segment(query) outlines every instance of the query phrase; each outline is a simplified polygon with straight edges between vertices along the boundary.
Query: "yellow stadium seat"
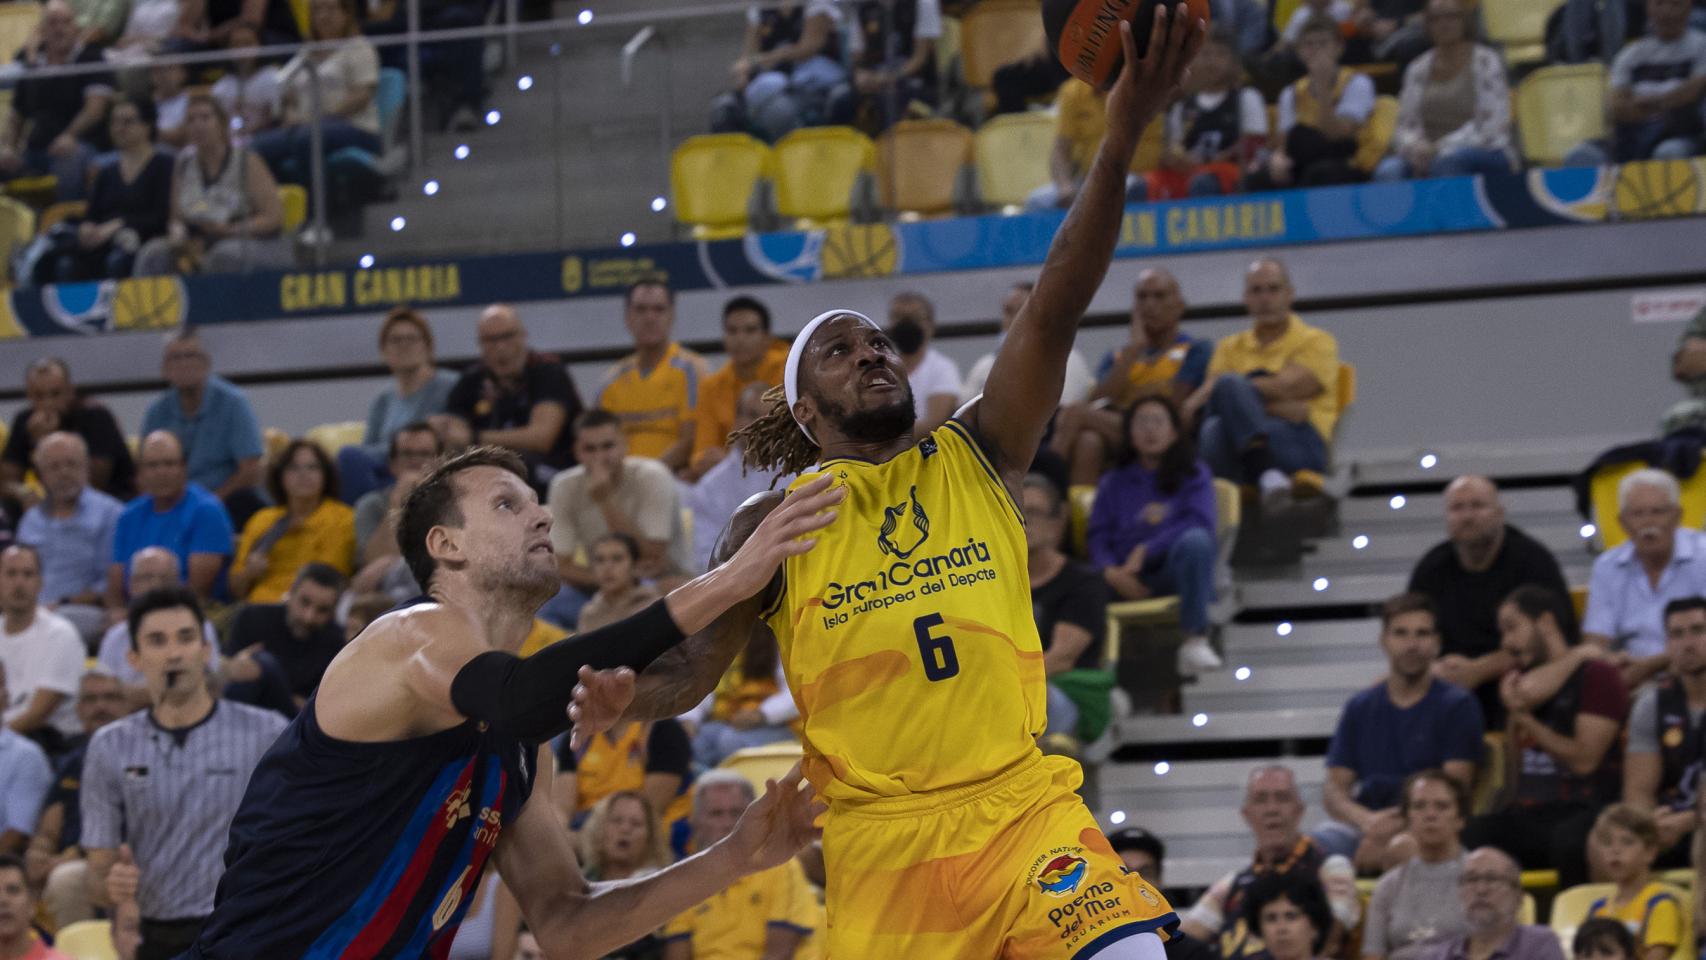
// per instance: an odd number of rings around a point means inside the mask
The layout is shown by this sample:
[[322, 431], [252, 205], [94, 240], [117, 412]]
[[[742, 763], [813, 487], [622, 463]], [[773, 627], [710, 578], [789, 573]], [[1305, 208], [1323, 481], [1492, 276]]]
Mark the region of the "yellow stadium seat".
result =
[[774, 147], [773, 175], [777, 213], [804, 228], [847, 219], [851, 208], [851, 197], [861, 175], [875, 172], [876, 148], [870, 138], [855, 128], [842, 126], [800, 128], [783, 137]]
[[[289, 443], [291, 438], [286, 432], [274, 427], [265, 427], [262, 432], [264, 455], [267, 462], [271, 462], [282, 453]], [[132, 453], [136, 453], [133, 448]]]
[[1077, 557], [1087, 557], [1087, 541], [1088, 521], [1097, 488], [1093, 485], [1086, 484], [1073, 486], [1068, 489], [1069, 523], [1068, 539], [1070, 552]]
[[[1552, 902], [1550, 925], [1564, 943], [1569, 944], [1576, 930], [1586, 919], [1591, 906], [1600, 899], [1612, 897], [1616, 889], [1614, 883], [1581, 884], [1559, 892]], [[1693, 955], [1692, 916], [1692, 899], [1685, 890], [1672, 888], [1670, 892], [1678, 898], [1683, 924], [1683, 934], [1671, 960], [1686, 960]]]
[[36, 233], [36, 215], [30, 207], [11, 197], [0, 197], [0, 262], [10, 264], [16, 252], [31, 242]]
[[1559, 882], [1557, 870], [1525, 870], [1520, 873], [1520, 884], [1524, 890], [1551, 890], [1557, 888]]
[[1569, 150], [1581, 142], [1606, 136], [1604, 104], [1606, 92], [1606, 70], [1600, 62], [1582, 64], [1549, 66], [1534, 71], [1519, 83], [1514, 96], [1519, 138], [1523, 157], [1531, 163], [1552, 166], [1558, 165]]
[[749, 203], [759, 181], [768, 175], [772, 152], [763, 143], [745, 134], [725, 133], [690, 137], [675, 149], [671, 162], [671, 185], [676, 219], [692, 228], [693, 236], [700, 239], [740, 236], [746, 231]]
[[878, 144], [880, 198], [884, 207], [905, 215], [942, 215], [952, 212], [957, 181], [970, 158], [973, 133], [951, 119], [903, 120], [885, 133]]
[[283, 211], [283, 230], [287, 233], [293, 233], [302, 226], [307, 217], [307, 192], [302, 186], [293, 184], [279, 185], [278, 194]]
[[53, 227], [62, 222], [83, 217], [87, 210], [87, 201], [67, 201], [53, 204], [40, 213], [37, 224], [37, 234], [45, 234]]
[[1272, 27], [1276, 34], [1283, 32], [1296, 10], [1303, 4], [1303, 0], [1276, 0], [1271, 4], [1272, 16]]
[[718, 767], [739, 773], [747, 778], [759, 795], [764, 792], [766, 779], [779, 779], [801, 760], [803, 753], [800, 743], [796, 741], [787, 741], [779, 743], [739, 750], [725, 759]]
[[967, 86], [980, 91], [990, 88], [995, 70], [1041, 49], [1045, 42], [1040, 3], [1035, 0], [981, 0], [962, 17], [959, 43], [963, 77]]
[[1525, 892], [1519, 910], [1518, 923], [1522, 925], [1534, 925], [1537, 921], [1537, 905], [1535, 897], [1531, 894]]
[[[1118, 662], [1121, 633], [1124, 626], [1145, 623], [1165, 623], [1175, 621], [1179, 613], [1179, 601], [1177, 595], [1140, 600], [1110, 603], [1107, 608], [1106, 654], [1109, 664]], [[1224, 563], [1229, 556], [1241, 522], [1241, 495], [1238, 485], [1228, 480], [1216, 478], [1214, 482], [1216, 505], [1216, 533], [1219, 562]]]
[[974, 155], [979, 195], [983, 203], [997, 206], [1016, 207], [1022, 205], [1031, 192], [1049, 181], [1049, 162], [1055, 138], [1056, 119], [1042, 111], [1000, 115], [989, 120], [977, 131], [974, 143]]
[[55, 938], [54, 949], [74, 960], [116, 960], [117, 954], [111, 939], [110, 924], [105, 920], [87, 920], [71, 924], [60, 930]]
[[1545, 59], [1545, 29], [1547, 20], [1563, 0], [1484, 0], [1480, 3], [1483, 27], [1487, 40], [1502, 46], [1507, 64], [1514, 65], [1534, 62]]
[[34, 2], [0, 2], [0, 56], [7, 62], [11, 62], [26, 43], [35, 29], [41, 15], [42, 5]]
[[1357, 151], [1351, 162], [1354, 167], [1366, 173], [1371, 172], [1388, 151], [1396, 130], [1399, 110], [1398, 98], [1390, 96], [1381, 96], [1376, 99], [1375, 109], [1359, 133]]
[[360, 444], [365, 434], [365, 424], [361, 421], [345, 421], [319, 425], [309, 429], [304, 435], [305, 439], [315, 442], [330, 456], [336, 457], [338, 450], [345, 446]]

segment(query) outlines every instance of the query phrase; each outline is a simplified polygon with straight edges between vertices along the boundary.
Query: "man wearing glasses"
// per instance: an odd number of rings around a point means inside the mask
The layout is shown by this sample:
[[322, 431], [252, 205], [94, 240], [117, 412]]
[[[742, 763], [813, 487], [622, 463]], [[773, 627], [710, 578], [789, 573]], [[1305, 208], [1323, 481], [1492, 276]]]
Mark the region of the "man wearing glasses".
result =
[[1427, 960], [1564, 960], [1558, 936], [1548, 927], [1518, 924], [1523, 901], [1519, 866], [1508, 855], [1494, 848], [1484, 847], [1470, 853], [1465, 860], [1459, 883], [1459, 894], [1469, 930], [1467, 937], [1441, 943]]
[[194, 331], [187, 329], [171, 337], [166, 346], [161, 372], [169, 387], [146, 408], [140, 431], [145, 436], [164, 429], [177, 437], [184, 451], [189, 479], [222, 501], [231, 515], [233, 527], [240, 530], [247, 517], [263, 505], [257, 489], [262, 480], [262, 438], [258, 420], [245, 393], [232, 383], [211, 373], [211, 358]]
[[496, 303], [483, 311], [476, 327], [481, 360], [462, 373], [448, 399], [445, 444], [454, 450], [475, 443], [507, 447], [521, 454], [529, 470], [532, 484], [542, 494], [552, 475], [573, 464], [571, 425], [581, 410], [580, 396], [562, 363], [554, 357], [529, 351], [527, 331], [513, 307]]

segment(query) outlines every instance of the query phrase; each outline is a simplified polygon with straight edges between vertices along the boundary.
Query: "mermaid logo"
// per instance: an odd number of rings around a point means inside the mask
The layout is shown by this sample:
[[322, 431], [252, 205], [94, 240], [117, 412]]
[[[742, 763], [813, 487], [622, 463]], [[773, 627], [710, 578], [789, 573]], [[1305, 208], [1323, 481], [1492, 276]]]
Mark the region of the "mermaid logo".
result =
[[909, 491], [908, 502], [884, 508], [884, 516], [877, 540], [879, 548], [885, 555], [892, 555], [900, 560], [906, 560], [927, 540], [929, 533], [929, 518], [916, 498], [916, 484]]

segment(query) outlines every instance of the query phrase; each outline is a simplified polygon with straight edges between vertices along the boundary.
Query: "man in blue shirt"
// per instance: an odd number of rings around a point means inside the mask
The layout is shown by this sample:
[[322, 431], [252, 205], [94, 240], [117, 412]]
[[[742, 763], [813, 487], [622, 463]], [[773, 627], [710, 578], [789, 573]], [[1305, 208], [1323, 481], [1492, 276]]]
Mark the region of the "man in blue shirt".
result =
[[[0, 854], [18, 855], [23, 852], [35, 828], [35, 822], [52, 782], [52, 770], [42, 749], [33, 741], [0, 723]], [[4, 664], [0, 662], [0, 705], [9, 702]]]
[[262, 479], [263, 442], [257, 419], [244, 393], [228, 381], [211, 373], [211, 360], [195, 332], [187, 331], [174, 336], [167, 344], [162, 372], [170, 387], [149, 405], [142, 422], [143, 435], [167, 429], [177, 436], [187, 456], [189, 480], [203, 487], [231, 509], [236, 526], [261, 505], [256, 489]]
[[1431, 599], [1416, 593], [1401, 593], [1382, 605], [1381, 645], [1390, 662], [1386, 680], [1353, 696], [1344, 709], [1329, 748], [1323, 801], [1333, 820], [1318, 829], [1315, 840], [1326, 850], [1352, 857], [1361, 870], [1384, 870], [1389, 842], [1402, 832], [1401, 791], [1404, 780], [1417, 771], [1437, 768], [1469, 788], [1481, 750], [1484, 727], [1479, 703], [1471, 693], [1432, 677], [1432, 666], [1441, 653], [1436, 611]]
[[17, 531], [17, 541], [36, 547], [42, 566], [42, 598], [46, 605], [74, 624], [87, 645], [96, 642], [106, 626], [102, 600], [118, 517], [124, 507], [115, 499], [90, 486], [89, 451], [83, 439], [73, 432], [53, 432], [42, 439], [33, 450], [33, 464], [47, 497], [24, 513]]
[[107, 581], [108, 607], [121, 610], [125, 605], [125, 575], [131, 556], [148, 546], [162, 546], [177, 556], [185, 582], [200, 598], [212, 595], [234, 550], [234, 530], [223, 506], [207, 489], [189, 481], [183, 450], [176, 436], [165, 429], [147, 435], [140, 446], [139, 485], [144, 493], [125, 507], [117, 522]]

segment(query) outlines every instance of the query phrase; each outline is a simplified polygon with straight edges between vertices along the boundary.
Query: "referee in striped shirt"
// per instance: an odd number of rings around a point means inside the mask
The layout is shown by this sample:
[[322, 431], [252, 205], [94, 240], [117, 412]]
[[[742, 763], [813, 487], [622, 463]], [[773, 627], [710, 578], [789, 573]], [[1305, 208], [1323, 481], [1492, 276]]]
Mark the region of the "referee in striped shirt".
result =
[[144, 677], [151, 706], [98, 730], [87, 748], [81, 792], [82, 840], [87, 853], [91, 902], [106, 907], [133, 898], [141, 909], [143, 942], [137, 960], [169, 960], [191, 946], [213, 907], [230, 825], [256, 763], [287, 725], [278, 714], [215, 698], [209, 687], [206, 665], [209, 651], [203, 630], [204, 617], [194, 594], [181, 587], [165, 587], [143, 594], [129, 607], [130, 662]]

